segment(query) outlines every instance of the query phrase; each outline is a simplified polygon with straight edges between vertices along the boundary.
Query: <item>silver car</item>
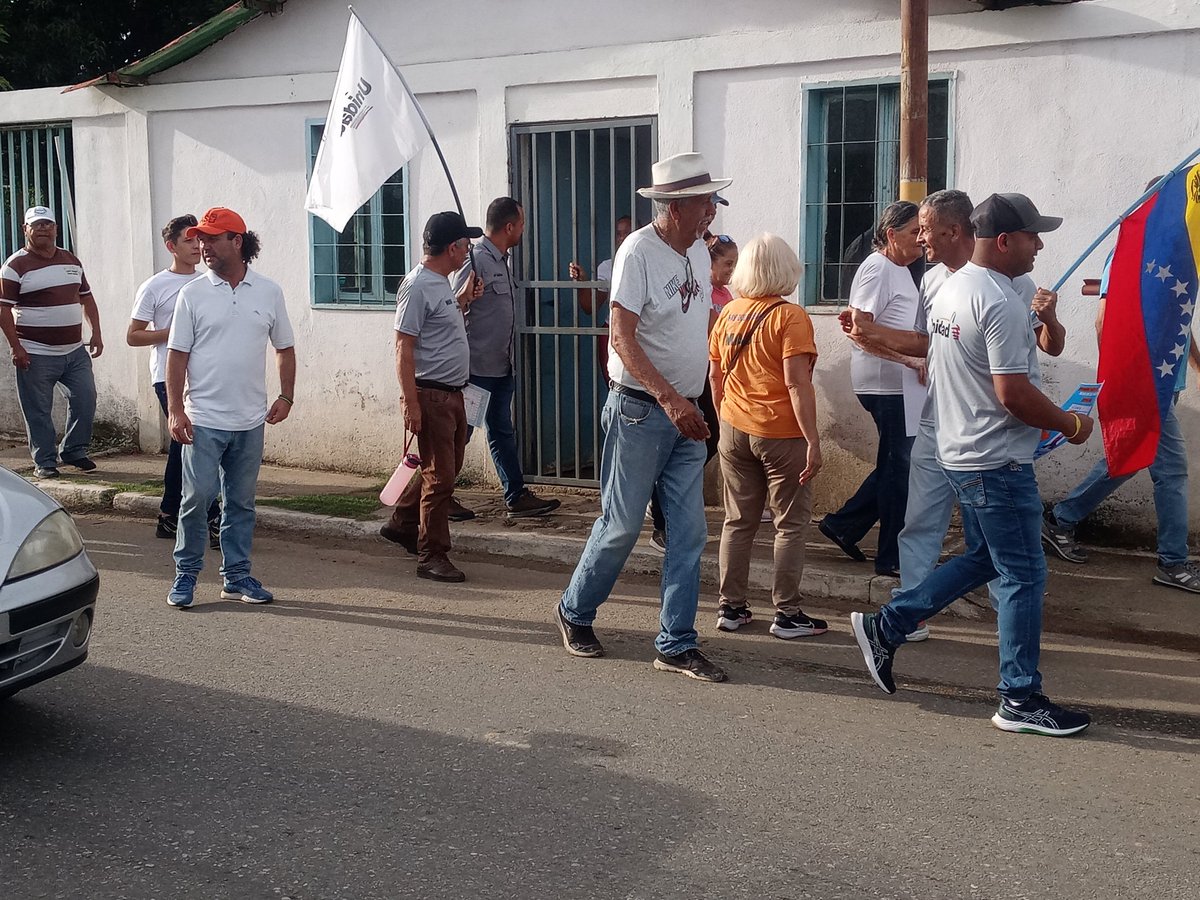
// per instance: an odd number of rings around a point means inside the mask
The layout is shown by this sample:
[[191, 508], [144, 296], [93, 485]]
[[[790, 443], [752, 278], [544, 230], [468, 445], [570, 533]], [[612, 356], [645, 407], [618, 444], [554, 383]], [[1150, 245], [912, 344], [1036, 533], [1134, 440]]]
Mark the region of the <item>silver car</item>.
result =
[[72, 518], [55, 500], [7, 469], [0, 467], [0, 596], [0, 698], [80, 664], [87, 656], [100, 577], [88, 556]]

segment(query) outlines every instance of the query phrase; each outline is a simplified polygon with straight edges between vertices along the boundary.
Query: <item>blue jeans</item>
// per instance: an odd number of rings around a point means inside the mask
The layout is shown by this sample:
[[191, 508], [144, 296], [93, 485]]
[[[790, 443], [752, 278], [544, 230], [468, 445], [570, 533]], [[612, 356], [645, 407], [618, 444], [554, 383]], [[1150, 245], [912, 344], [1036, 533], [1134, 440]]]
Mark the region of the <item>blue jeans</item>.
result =
[[[525, 490], [525, 485], [512, 418], [512, 404], [515, 388], [515, 375], [510, 375], [495, 377], [470, 375], [470, 383], [489, 391], [491, 395], [485, 418], [488, 446], [493, 463], [503, 488], [505, 504], [512, 506]], [[468, 441], [475, 429], [468, 428]]]
[[966, 551], [935, 569], [919, 586], [899, 592], [881, 611], [883, 636], [891, 643], [899, 646], [921, 621], [927, 620], [964, 594], [995, 579], [992, 589], [998, 620], [1000, 668], [999, 694], [1018, 702], [1041, 690], [1041, 675], [1038, 669], [1043, 600], [1047, 569], [1040, 541], [1042, 508], [1033, 466], [1011, 463], [998, 469], [968, 472], [945, 470], [961, 505]]
[[[1165, 567], [1182, 564], [1188, 561], [1188, 480], [1186, 447], [1176, 414], [1174, 400], [1162, 421], [1160, 439], [1156, 456], [1149, 468], [1157, 517], [1157, 550], [1159, 564]], [[1092, 470], [1067, 498], [1054, 507], [1053, 514], [1058, 524], [1066, 528], [1073, 528], [1100, 505], [1103, 501], [1136, 473], [1115, 478], [1110, 477], [1106, 461], [1103, 455]]]
[[[75, 461], [87, 456], [91, 439], [96, 403], [96, 393], [91, 357], [84, 345], [68, 354], [60, 356], [29, 354], [30, 368], [16, 370], [16, 383], [18, 396], [26, 426], [31, 455], [36, 466], [43, 468], [57, 467], [60, 454], [64, 462]], [[64, 437], [60, 448], [56, 447], [56, 436], [52, 413], [55, 384], [62, 384], [68, 399], [68, 410]]]
[[[169, 445], [164, 475], [164, 487], [163, 498], [160, 504], [160, 513], [173, 518], [178, 517], [182, 494], [182, 445], [171, 438]], [[153, 386], [164, 416], [169, 415], [165, 382], [156, 382]], [[207, 517], [210, 522], [220, 515], [219, 500], [214, 500], [208, 511]]]
[[877, 572], [890, 572], [900, 568], [898, 537], [905, 524], [907, 502], [910, 455], [914, 439], [906, 436], [905, 416], [902, 396], [858, 394], [857, 399], [873, 418], [878, 434], [876, 465], [854, 495], [836, 512], [828, 514], [824, 519], [825, 525], [841, 538], [855, 544], [859, 543], [878, 520], [880, 528], [875, 567]]
[[224, 504], [220, 535], [223, 563], [220, 571], [227, 583], [249, 575], [251, 567], [250, 554], [255, 521], [255, 489], [262, 458], [264, 425], [245, 431], [225, 431], [194, 425], [193, 444], [182, 446], [182, 477], [183, 487], [174, 557], [178, 574], [198, 575], [202, 569], [207, 540], [207, 511], [219, 494], [224, 496]]
[[660, 631], [655, 643], [659, 652], [670, 657], [699, 646], [695, 627], [699, 590], [700, 559], [708, 538], [703, 499], [704, 442], [683, 437], [660, 406], [612, 391], [607, 397], [600, 421], [605, 432], [601, 460], [601, 515], [596, 521], [561, 603], [563, 616], [576, 625], [592, 625], [600, 605], [607, 600], [638, 537], [652, 491], [657, 487], [667, 522], [667, 547], [662, 569]]

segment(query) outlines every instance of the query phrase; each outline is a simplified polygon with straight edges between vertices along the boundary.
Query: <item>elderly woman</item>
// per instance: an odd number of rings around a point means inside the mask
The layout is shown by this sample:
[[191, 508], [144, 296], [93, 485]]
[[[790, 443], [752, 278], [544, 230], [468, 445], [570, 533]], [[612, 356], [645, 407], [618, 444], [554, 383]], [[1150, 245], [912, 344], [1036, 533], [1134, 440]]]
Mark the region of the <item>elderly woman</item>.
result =
[[720, 585], [717, 628], [733, 632], [752, 619], [746, 596], [751, 545], [767, 500], [776, 526], [772, 598], [776, 613], [769, 632], [784, 639], [825, 633], [828, 623], [808, 616], [801, 610], [799, 584], [804, 565], [805, 537], [812, 506], [811, 480], [822, 466], [812, 374], [817, 356], [812, 323], [802, 307], [782, 299], [795, 291], [802, 268], [796, 254], [781, 237], [765, 233], [749, 242], [739, 256], [730, 285], [736, 298], [724, 308], [709, 337], [710, 377], [714, 401], [720, 413], [719, 457], [724, 483], [725, 518], [719, 551]]
[[[898, 535], [903, 528], [906, 512], [910, 455], [913, 439], [907, 435], [903, 393], [904, 362], [897, 356], [880, 356], [856, 344], [852, 349], [850, 372], [853, 390], [862, 406], [872, 416], [878, 435], [876, 465], [855, 493], [838, 511], [825, 515], [817, 528], [855, 561], [866, 561], [858, 544], [878, 520], [879, 534], [875, 565], [876, 574], [898, 577], [899, 563]], [[852, 322], [864, 316], [889, 328], [912, 331], [919, 303], [919, 291], [908, 266], [920, 259], [924, 252], [919, 240], [918, 206], [902, 200], [885, 208], [876, 227], [873, 242], [875, 251], [863, 261], [855, 275], [849, 299]]]

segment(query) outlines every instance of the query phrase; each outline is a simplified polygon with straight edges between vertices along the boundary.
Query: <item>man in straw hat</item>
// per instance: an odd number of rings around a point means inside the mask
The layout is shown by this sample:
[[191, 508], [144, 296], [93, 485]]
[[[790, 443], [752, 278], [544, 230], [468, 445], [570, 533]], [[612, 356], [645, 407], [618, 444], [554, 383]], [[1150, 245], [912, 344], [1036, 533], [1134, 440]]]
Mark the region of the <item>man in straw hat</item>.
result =
[[652, 491], [657, 487], [670, 528], [663, 567], [661, 612], [654, 667], [709, 682], [725, 681], [725, 672], [699, 652], [695, 626], [699, 588], [699, 561], [707, 539], [702, 480], [708, 430], [696, 401], [703, 389], [707, 366], [707, 334], [711, 305], [708, 252], [700, 238], [715, 217], [715, 193], [729, 186], [731, 179], [712, 178], [702, 155], [684, 152], [652, 166], [653, 185], [638, 192], [654, 201], [654, 222], [630, 234], [615, 256], [611, 286], [609, 394], [601, 417], [605, 432], [601, 470], [601, 511], [555, 615], [566, 651], [578, 657], [600, 657], [604, 652], [591, 627], [599, 607], [607, 599], [637, 539]]

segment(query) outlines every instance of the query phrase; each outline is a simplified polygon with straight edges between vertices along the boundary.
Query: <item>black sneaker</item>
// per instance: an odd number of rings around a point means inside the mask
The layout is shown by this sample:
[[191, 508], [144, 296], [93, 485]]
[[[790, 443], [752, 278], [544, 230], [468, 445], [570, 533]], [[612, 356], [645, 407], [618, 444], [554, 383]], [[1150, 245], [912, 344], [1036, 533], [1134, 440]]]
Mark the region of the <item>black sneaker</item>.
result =
[[847, 540], [836, 534], [823, 518], [818, 524], [818, 531], [842, 550], [843, 553], [856, 562], [866, 562], [866, 556], [856, 544]]
[[410, 554], [415, 555], [418, 553], [418, 534], [414, 532], [407, 532], [397, 529], [392, 528], [389, 524], [384, 524], [379, 531], [380, 536], [387, 540], [400, 545]]
[[719, 607], [716, 625], [718, 629], [729, 632], [735, 631], [743, 625], [749, 624], [752, 619], [752, 614], [750, 609], [747, 605], [737, 606], [722, 603]]
[[61, 477], [58, 468], [51, 466], [43, 467], [39, 467], [35, 467], [34, 473], [37, 478], [42, 479], [51, 479]]
[[1065, 709], [1053, 703], [1044, 694], [1036, 693], [1019, 703], [1006, 699], [1002, 700], [998, 712], [992, 716], [991, 720], [995, 727], [1005, 731], [1063, 737], [1079, 733], [1090, 725], [1090, 717], [1087, 713]]
[[543, 516], [555, 511], [560, 507], [561, 501], [557, 499], [548, 499], [536, 496], [531, 490], [526, 489], [513, 503], [507, 505], [507, 514], [509, 518], [533, 517]]
[[679, 673], [700, 681], [714, 683], [726, 681], [727, 676], [724, 670], [709, 660], [697, 649], [691, 649], [670, 657], [658, 652], [653, 663], [655, 669], [662, 671]]
[[653, 530], [649, 543], [651, 550], [661, 555], [665, 556], [666, 550], [666, 543], [665, 532], [661, 530]]
[[216, 518], [208, 521], [207, 526], [208, 539], [210, 549], [217, 550], [221, 550], [220, 537], [220, 526], [221, 528], [220, 518]]
[[177, 521], [176, 517], [160, 514], [157, 520], [155, 534], [156, 538], [169, 539], [176, 539], [177, 535]]
[[895, 694], [896, 688], [892, 674], [892, 666], [896, 647], [886, 641], [880, 630], [880, 613], [863, 614], [855, 611], [851, 616], [852, 628], [869, 672], [877, 685], [887, 694]]
[[790, 616], [777, 612], [769, 630], [772, 635], [782, 639], [791, 639], [806, 636], [813, 636], [823, 634], [829, 629], [826, 621], [811, 617], [801, 611], [798, 615]]
[[571, 655], [588, 658], [600, 657], [604, 655], [603, 647], [597, 639], [591, 626], [577, 625], [564, 618], [561, 603], [556, 606], [555, 619], [561, 634], [564, 647]]
[[1052, 511], [1047, 511], [1043, 517], [1041, 536], [1042, 543], [1058, 555], [1061, 559], [1076, 564], [1084, 564], [1089, 560], [1086, 552], [1076, 541], [1074, 535], [1074, 529], [1065, 528], [1058, 524]]
[[476, 513], [472, 510], [464, 506], [460, 503], [452, 495], [448, 516], [449, 521], [458, 522], [467, 521], [476, 518]]
[[62, 460], [63, 464], [72, 466], [84, 472], [89, 472], [94, 471], [97, 467], [96, 463], [86, 456], [73, 460]]

